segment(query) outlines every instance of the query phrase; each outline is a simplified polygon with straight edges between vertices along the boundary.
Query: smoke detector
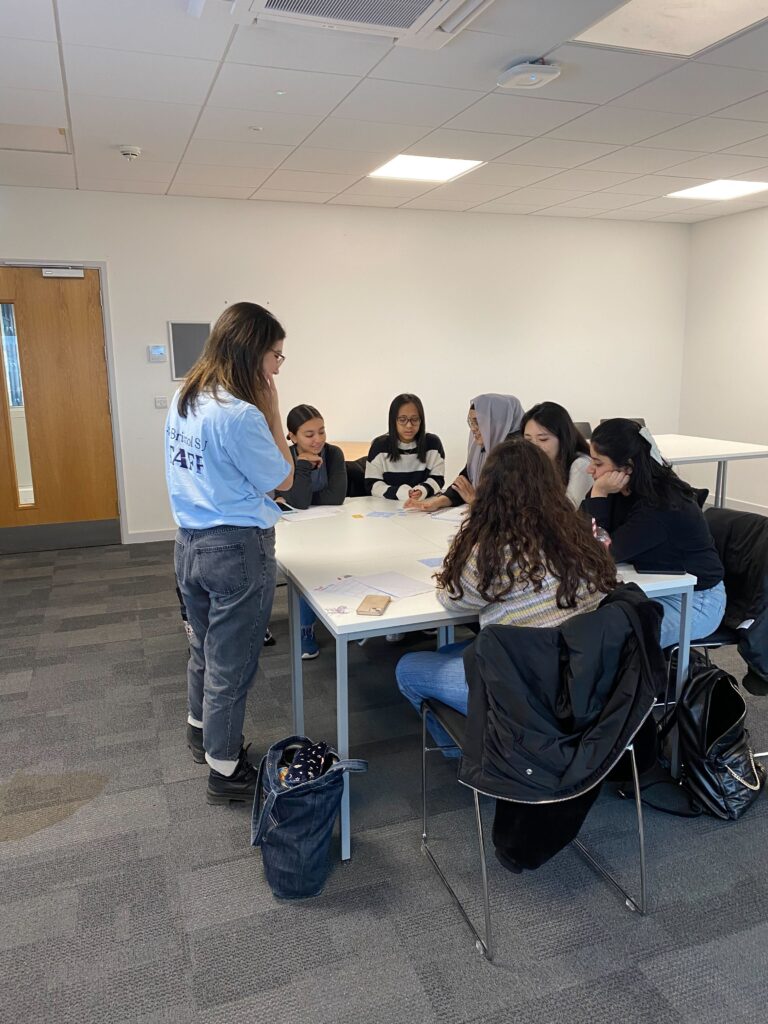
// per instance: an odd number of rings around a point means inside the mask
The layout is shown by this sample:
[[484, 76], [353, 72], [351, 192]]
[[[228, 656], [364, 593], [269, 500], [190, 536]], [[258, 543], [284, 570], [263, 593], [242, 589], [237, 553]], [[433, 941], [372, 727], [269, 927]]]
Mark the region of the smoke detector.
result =
[[497, 87], [508, 89], [538, 89], [559, 77], [561, 70], [559, 66], [552, 64], [546, 64], [542, 62], [526, 62], [511, 66], [500, 74], [497, 83]]
[[118, 147], [120, 153], [127, 161], [131, 162], [137, 159], [141, 156], [142, 150], [139, 146], [134, 146], [122, 145]]

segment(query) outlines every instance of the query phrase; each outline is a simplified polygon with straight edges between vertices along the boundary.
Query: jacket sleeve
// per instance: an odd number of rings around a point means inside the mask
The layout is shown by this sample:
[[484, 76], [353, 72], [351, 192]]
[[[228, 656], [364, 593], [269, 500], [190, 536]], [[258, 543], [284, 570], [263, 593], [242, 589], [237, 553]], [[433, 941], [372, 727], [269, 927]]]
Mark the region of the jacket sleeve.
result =
[[386, 451], [380, 439], [375, 439], [371, 446], [366, 464], [365, 475], [366, 494], [398, 501], [397, 487], [386, 484], [383, 478], [384, 468], [386, 457]]
[[347, 490], [347, 471], [343, 452], [338, 446], [326, 445], [325, 450], [328, 481], [326, 487], [313, 495], [314, 504], [321, 505], [342, 505], [345, 499]]
[[294, 458], [294, 481], [292, 487], [287, 491], [276, 491], [275, 495], [276, 499], [281, 499], [293, 508], [303, 510], [309, 508], [312, 501], [312, 484], [311, 480], [312, 464], [302, 459], [298, 459]]
[[[449, 499], [452, 506], [456, 507], [465, 504], [465, 500], [456, 489], [450, 486], [441, 493]], [[465, 477], [469, 482], [468, 469], [466, 465], [462, 470], [459, 475]]]
[[583, 504], [587, 513], [595, 519], [596, 524], [606, 530], [611, 538], [611, 553], [615, 562], [633, 562], [634, 558], [646, 551], [659, 547], [667, 540], [667, 531], [653, 509], [639, 505], [634, 508], [622, 523], [613, 524], [613, 496], [605, 497], [592, 497], [588, 495]]

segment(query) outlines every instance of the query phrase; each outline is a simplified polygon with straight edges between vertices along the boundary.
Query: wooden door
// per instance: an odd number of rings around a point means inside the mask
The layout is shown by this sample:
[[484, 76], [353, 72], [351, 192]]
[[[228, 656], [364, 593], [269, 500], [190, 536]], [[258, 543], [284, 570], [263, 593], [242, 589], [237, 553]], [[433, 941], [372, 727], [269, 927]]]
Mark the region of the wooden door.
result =
[[11, 304], [16, 328], [33, 495], [31, 503], [21, 505], [14, 454], [9, 390], [3, 379], [0, 390], [0, 527], [18, 527], [114, 520], [119, 516], [98, 270], [85, 270], [83, 278], [44, 278], [40, 268], [0, 268], [0, 304]]

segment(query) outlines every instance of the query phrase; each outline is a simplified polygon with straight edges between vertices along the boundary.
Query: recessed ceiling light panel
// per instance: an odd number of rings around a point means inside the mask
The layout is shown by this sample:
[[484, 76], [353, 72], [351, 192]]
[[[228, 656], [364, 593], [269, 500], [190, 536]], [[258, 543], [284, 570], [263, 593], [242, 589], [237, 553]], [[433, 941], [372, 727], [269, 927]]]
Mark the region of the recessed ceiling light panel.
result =
[[484, 161], [427, 157], [405, 154], [400, 154], [372, 172], [367, 176], [375, 178], [382, 178], [443, 183], [454, 179], [481, 165]]
[[768, 182], [746, 181], [741, 181], [726, 179], [722, 179], [668, 194], [667, 198], [689, 198], [705, 200], [727, 200], [757, 193], [768, 190]]
[[764, 19], [767, 14], [765, 0], [698, 0], [694, 4], [689, 0], [631, 0], [577, 37], [577, 41], [621, 48], [683, 56], [691, 56]]

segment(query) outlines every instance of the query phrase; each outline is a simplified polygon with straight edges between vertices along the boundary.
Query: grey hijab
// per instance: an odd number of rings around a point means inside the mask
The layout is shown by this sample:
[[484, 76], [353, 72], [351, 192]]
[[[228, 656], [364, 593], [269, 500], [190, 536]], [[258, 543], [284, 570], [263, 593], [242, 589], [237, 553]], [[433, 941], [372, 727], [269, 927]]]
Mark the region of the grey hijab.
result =
[[477, 486], [486, 457], [495, 447], [506, 439], [508, 435], [519, 431], [524, 411], [519, 399], [514, 396], [497, 394], [482, 394], [472, 400], [483, 442], [482, 448], [475, 443], [472, 433], [470, 432], [467, 461], [468, 476], [471, 484]]

